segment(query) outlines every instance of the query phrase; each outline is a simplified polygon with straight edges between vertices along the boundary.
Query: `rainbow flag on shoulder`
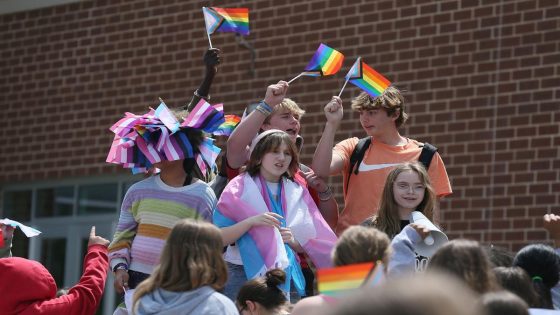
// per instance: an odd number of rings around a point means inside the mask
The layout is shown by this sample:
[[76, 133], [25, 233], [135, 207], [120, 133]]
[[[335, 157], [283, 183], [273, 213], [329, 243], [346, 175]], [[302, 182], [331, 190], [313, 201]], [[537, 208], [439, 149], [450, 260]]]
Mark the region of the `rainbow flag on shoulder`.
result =
[[391, 82], [382, 75], [369, 66], [361, 60], [361, 57], [359, 57], [354, 64], [346, 76], [346, 80], [351, 83], [359, 87], [364, 91], [368, 93], [372, 97], [376, 97], [380, 95], [390, 86]]
[[203, 7], [203, 11], [206, 25], [207, 34], [210, 35], [216, 32], [232, 32], [247, 35], [249, 34], [249, 8], [227, 8], [207, 7]]

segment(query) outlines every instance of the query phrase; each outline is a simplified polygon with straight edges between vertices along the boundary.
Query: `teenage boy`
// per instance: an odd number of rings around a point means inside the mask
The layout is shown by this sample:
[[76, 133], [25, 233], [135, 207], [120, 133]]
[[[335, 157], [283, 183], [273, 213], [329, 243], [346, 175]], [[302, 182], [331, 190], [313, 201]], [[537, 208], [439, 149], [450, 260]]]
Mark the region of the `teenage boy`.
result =
[[[327, 122], [321, 138], [317, 146], [313, 159], [312, 168], [317, 176], [324, 178], [333, 175], [342, 173], [345, 205], [337, 223], [336, 232], [339, 236], [348, 226], [362, 223], [365, 219], [377, 213], [386, 177], [393, 167], [401, 163], [419, 160], [425, 144], [412, 139], [401, 136], [399, 129], [406, 121], [408, 117], [405, 111], [403, 97], [397, 88], [390, 86], [380, 96], [373, 98], [363, 92], [352, 101], [352, 109], [360, 113], [360, 124], [372, 142], [364, 150], [363, 160], [351, 167], [351, 157], [359, 141], [357, 137], [350, 138], [342, 141], [333, 147], [335, 134], [343, 115], [342, 102], [339, 97], [334, 96], [324, 109]], [[433, 155], [429, 161], [428, 173], [438, 198], [434, 211], [434, 223], [439, 224], [439, 198], [443, 197], [452, 193], [451, 188], [444, 164], [439, 154], [433, 150]]]

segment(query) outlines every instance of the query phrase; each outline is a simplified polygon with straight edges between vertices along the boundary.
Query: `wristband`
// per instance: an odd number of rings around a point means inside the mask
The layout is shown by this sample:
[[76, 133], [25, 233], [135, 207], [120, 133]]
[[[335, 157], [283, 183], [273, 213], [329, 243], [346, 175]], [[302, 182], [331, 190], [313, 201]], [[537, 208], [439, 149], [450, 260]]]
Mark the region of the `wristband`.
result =
[[268, 116], [272, 113], [272, 108], [267, 104], [263, 101], [260, 101], [255, 109], [256, 110], [263, 114], [263, 115]]
[[196, 89], [193, 94], [194, 94], [194, 96], [207, 100], [210, 100], [211, 96], [210, 98], [210, 95], [206, 96], [203, 96], [198, 93], [198, 89]]
[[127, 271], [128, 269], [128, 265], [125, 263], [118, 263], [118, 264], [114, 266], [113, 271], [114, 272], [116, 272], [118, 270], [123, 270]]
[[267, 111], [271, 112], [273, 111], [272, 107], [263, 100], [262, 100], [258, 103], [260, 107], [262, 105]]
[[323, 192], [318, 192], [318, 196], [320, 201], [327, 201], [332, 198], [332, 191], [330, 187], [331, 186], [327, 186], [327, 189]]

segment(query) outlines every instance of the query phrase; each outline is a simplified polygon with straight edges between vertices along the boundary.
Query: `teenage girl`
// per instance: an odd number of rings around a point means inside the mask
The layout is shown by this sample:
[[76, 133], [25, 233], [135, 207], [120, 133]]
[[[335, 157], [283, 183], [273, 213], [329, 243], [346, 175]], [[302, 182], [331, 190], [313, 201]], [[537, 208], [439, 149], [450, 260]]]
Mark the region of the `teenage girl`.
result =
[[292, 179], [299, 167], [297, 149], [287, 133], [279, 130], [267, 130], [254, 139], [250, 148], [250, 158], [245, 171], [230, 182], [222, 194], [213, 217], [214, 223], [222, 228], [224, 245], [228, 245], [224, 258], [228, 264], [229, 280], [223, 293], [234, 300], [240, 287], [249, 279], [264, 275], [268, 269], [280, 268], [286, 272], [287, 279], [283, 289], [288, 292], [292, 291], [292, 300], [305, 295], [305, 280], [296, 253], [305, 253], [318, 268], [330, 266], [330, 252], [337, 238], [319, 212], [307, 189]]
[[229, 299], [218, 292], [223, 286], [227, 278], [227, 269], [222, 256], [222, 242], [220, 230], [210, 223], [188, 219], [183, 219], [174, 226], [166, 242], [158, 265], [150, 277], [139, 285], [134, 293], [133, 304], [134, 313], [139, 315], [156, 314], [164, 315], [169, 314], [238, 314], [235, 304]]
[[430, 234], [426, 227], [418, 224], [410, 224], [410, 216], [413, 211], [418, 211], [423, 213], [425, 217], [432, 221], [433, 211], [436, 198], [428, 175], [423, 165], [417, 162], [408, 162], [396, 166], [388, 175], [383, 191], [378, 214], [366, 220], [363, 225], [375, 227], [384, 232], [392, 239], [394, 254], [389, 264], [389, 271], [391, 275], [423, 270], [427, 267], [428, 258], [417, 255], [413, 252], [415, 246]]

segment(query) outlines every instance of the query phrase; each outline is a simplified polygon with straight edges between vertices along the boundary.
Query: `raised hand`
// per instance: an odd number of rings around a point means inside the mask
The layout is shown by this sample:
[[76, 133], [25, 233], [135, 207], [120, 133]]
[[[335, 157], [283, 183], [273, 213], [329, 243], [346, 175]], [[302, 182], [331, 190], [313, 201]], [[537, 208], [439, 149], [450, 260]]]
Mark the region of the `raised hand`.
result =
[[288, 90], [289, 84], [285, 81], [279, 81], [277, 84], [269, 85], [267, 89], [264, 101], [270, 106], [272, 107], [277, 105], [281, 103], [285, 97]]
[[10, 225], [5, 225], [7, 224], [0, 223], [0, 229], [2, 232], [3, 238], [6, 240], [12, 239], [13, 238], [13, 234], [15, 230], [15, 227]]
[[551, 214], [546, 214], [543, 218], [543, 226], [550, 234], [551, 239], [555, 242], [555, 246], [560, 246], [560, 217], [559, 215]]
[[99, 245], [108, 246], [110, 242], [106, 239], [100, 236], [96, 236], [95, 231], [95, 226], [92, 226], [89, 237], [88, 246], [88, 247], [94, 245]]
[[333, 96], [330, 102], [325, 105], [324, 108], [324, 112], [327, 119], [327, 122], [330, 123], [337, 125], [339, 124], [343, 117], [343, 111], [342, 102], [341, 98], [337, 96]]
[[213, 74], [217, 73], [218, 69], [218, 66], [221, 62], [221, 52], [219, 49], [215, 48], [210, 48], [205, 52], [203, 60], [206, 67], [206, 72], [209, 73]]

